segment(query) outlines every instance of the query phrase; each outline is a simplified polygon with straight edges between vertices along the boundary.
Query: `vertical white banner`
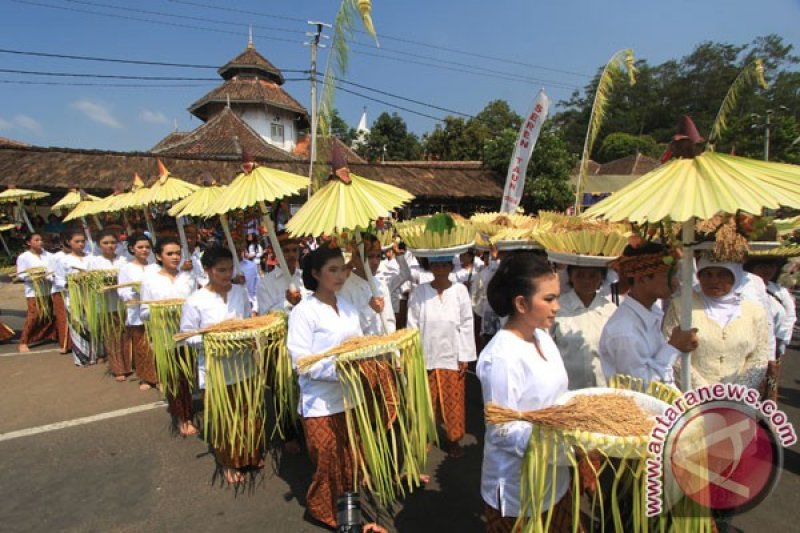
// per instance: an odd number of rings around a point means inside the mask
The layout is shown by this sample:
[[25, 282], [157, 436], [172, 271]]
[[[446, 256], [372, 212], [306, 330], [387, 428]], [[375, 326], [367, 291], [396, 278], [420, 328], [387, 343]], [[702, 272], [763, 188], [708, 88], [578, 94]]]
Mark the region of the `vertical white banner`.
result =
[[523, 194], [527, 167], [533, 150], [540, 134], [542, 125], [547, 116], [550, 102], [543, 89], [540, 90], [522, 124], [519, 133], [511, 159], [507, 175], [500, 212], [513, 213], [519, 205]]

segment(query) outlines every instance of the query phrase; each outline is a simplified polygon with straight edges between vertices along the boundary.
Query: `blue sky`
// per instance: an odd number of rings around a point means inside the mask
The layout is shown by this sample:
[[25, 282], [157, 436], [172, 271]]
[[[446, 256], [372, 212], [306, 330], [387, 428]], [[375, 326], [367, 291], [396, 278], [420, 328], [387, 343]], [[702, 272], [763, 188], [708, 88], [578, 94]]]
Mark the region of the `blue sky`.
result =
[[[645, 0], [573, 0], [551, 1], [521, 0], [373, 0], [373, 17], [383, 48], [375, 50], [364, 35], [357, 35], [347, 79], [372, 88], [473, 115], [490, 100], [503, 98], [522, 114], [539, 88], [544, 87], [553, 100], [566, 99], [574, 87], [582, 87], [616, 50], [629, 47], [652, 64], [683, 56], [704, 39], [743, 45], [759, 35], [778, 33], [800, 53], [800, 2], [787, 0], [720, 0], [656, 2]], [[137, 0], [0, 0], [0, 49], [219, 66], [245, 49], [248, 25], [252, 23], [256, 48], [281, 69], [308, 69], [310, 51], [302, 45], [307, 19], [333, 22], [339, 0]], [[0, 135], [38, 145], [121, 150], [147, 150], [175, 127], [187, 131], [201, 124], [185, 108], [216, 85], [216, 81], [148, 81], [50, 77], [0, 72]], [[218, 78], [215, 70], [88, 62], [0, 53], [0, 69], [113, 75]], [[345, 120], [354, 126], [366, 104], [371, 122], [380, 112], [395, 108], [339, 91], [335, 102]], [[352, 87], [350, 89], [439, 118], [444, 112]], [[436, 120], [399, 110], [413, 132], [432, 131]], [[293, 81], [284, 85], [287, 91], [309, 108], [309, 82]], [[10, 80], [67, 83], [148, 84], [144, 87], [125, 87], [17, 84]], [[504, 72], [526, 80], [508, 80]], [[178, 87], [159, 87], [155, 84], [191, 85]], [[320, 65], [324, 69], [326, 52], [322, 51]], [[225, 6], [226, 11], [202, 6]], [[287, 79], [302, 76], [286, 72]], [[249, 15], [242, 10], [270, 16]]]

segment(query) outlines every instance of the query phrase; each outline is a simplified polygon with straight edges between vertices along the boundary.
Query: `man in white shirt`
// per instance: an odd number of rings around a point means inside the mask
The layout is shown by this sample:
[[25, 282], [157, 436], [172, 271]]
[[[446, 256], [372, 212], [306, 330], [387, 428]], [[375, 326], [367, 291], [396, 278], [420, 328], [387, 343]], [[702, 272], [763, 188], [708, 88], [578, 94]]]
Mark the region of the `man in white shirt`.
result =
[[667, 341], [661, 332], [663, 312], [656, 304], [658, 299], [668, 299], [674, 291], [676, 278], [674, 268], [676, 260], [662, 244], [650, 242], [638, 247], [627, 246], [616, 267], [631, 286], [628, 296], [610, 318], [601, 335], [599, 349], [604, 376], [608, 379], [617, 374], [628, 375], [648, 382], [654, 380], [670, 383], [674, 382], [672, 367], [680, 352], [692, 352], [698, 345], [696, 330], [684, 331], [677, 327], [673, 329]]
[[308, 293], [303, 284], [302, 271], [299, 267], [299, 240], [290, 237], [284, 230], [278, 234], [278, 239], [291, 276], [290, 280], [286, 279], [281, 269], [277, 268], [260, 278], [256, 291], [257, 307], [260, 316], [276, 310], [289, 313]]
[[378, 287], [379, 296], [373, 295], [372, 290], [368, 282], [364, 264], [357, 249], [353, 248], [352, 261], [353, 271], [340, 291], [338, 296], [349, 301], [358, 311], [362, 330], [365, 335], [375, 335], [396, 332], [396, 320], [389, 299], [391, 293], [385, 282], [376, 277], [381, 258], [381, 245], [377, 238], [372, 235], [365, 235], [364, 247], [368, 265]]

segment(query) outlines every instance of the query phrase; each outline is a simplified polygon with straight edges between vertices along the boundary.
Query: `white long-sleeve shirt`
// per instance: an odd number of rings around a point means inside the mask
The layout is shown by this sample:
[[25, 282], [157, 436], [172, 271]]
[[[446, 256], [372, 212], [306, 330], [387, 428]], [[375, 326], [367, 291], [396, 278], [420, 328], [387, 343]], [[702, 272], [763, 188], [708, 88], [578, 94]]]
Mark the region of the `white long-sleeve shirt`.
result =
[[599, 346], [600, 338], [604, 327], [617, 308], [611, 301], [598, 293], [587, 308], [574, 290], [570, 289], [559, 298], [560, 309], [557, 315], [551, 333], [559, 350], [569, 377], [569, 386], [571, 390], [589, 387], [605, 386], [606, 382], [600, 361]]
[[[87, 271], [90, 269], [91, 259], [91, 255], [77, 256], [70, 254], [65, 254], [58, 262], [58, 267], [54, 275], [54, 284], [62, 290], [67, 289], [67, 276], [72, 273], [76, 272]], [[68, 309], [70, 304], [68, 292], [65, 292], [65, 303]]]
[[[513, 333], [503, 329], [498, 332], [481, 353], [477, 368], [477, 374], [481, 383], [484, 404], [491, 402], [500, 406], [520, 411], [539, 409], [553, 405], [559, 397], [567, 391], [568, 378], [557, 347], [545, 331], [536, 329], [535, 333], [544, 356], [540, 355], [533, 343], [523, 340]], [[532, 430], [531, 424], [522, 420], [498, 425], [486, 424], [481, 481], [481, 496], [486, 503], [501, 512], [502, 516], [515, 517], [520, 513], [519, 497], [522, 462]], [[567, 491], [570, 481], [568, 466], [558, 466], [554, 501], [558, 502]], [[544, 503], [543, 511], [549, 508], [552, 491], [552, 477], [548, 476], [546, 492], [541, 498]]]
[[738, 288], [743, 299], [752, 301], [760, 305], [765, 311], [767, 315], [768, 329], [768, 339], [770, 351], [769, 361], [775, 360], [775, 356], [777, 344], [775, 333], [774, 315], [769, 312], [770, 306], [769, 299], [770, 297], [767, 293], [767, 288], [762, 279], [758, 276], [748, 272], [743, 272], [744, 279]]
[[[225, 299], [220, 295], [205, 288], [201, 288], [188, 297], [183, 306], [180, 327], [180, 332], [187, 332], [211, 326], [230, 319], [243, 319], [251, 316], [251, 306], [247, 292], [244, 286], [233, 284]], [[230, 355], [222, 359], [222, 368], [226, 384], [231, 384], [237, 382], [237, 377], [247, 377], [253, 374], [254, 362], [251, 350], [247, 350]], [[184, 341], [197, 349], [198, 383], [200, 388], [205, 388], [206, 360], [202, 343], [202, 335], [196, 335]]]
[[[187, 299], [196, 289], [196, 284], [194, 276], [189, 271], [180, 271], [176, 277], [172, 279], [166, 275], [161, 274], [161, 268], [146, 272], [142, 279], [141, 286], [141, 300], [145, 301], [179, 299]], [[140, 316], [143, 321], [149, 320], [150, 312], [148, 303], [140, 305]]]
[[[337, 297], [338, 314], [332, 306], [321, 302], [312, 294], [296, 305], [289, 317], [288, 328], [288, 349], [295, 368], [299, 359], [307, 356], [321, 354], [350, 338], [362, 335], [358, 311], [347, 301]], [[298, 382], [300, 389], [300, 413], [305, 417], [316, 417], [333, 415], [345, 411], [343, 392], [337, 377], [334, 359], [330, 357], [317, 362], [306, 372], [299, 374]]]
[[287, 313], [291, 312], [294, 306], [286, 299], [286, 292], [289, 288], [291, 283], [300, 291], [302, 300], [312, 293], [305, 289], [302, 278], [302, 270], [297, 268], [291, 277], [291, 281], [287, 281], [280, 268], [276, 268], [259, 279], [256, 290], [257, 306], [258, 314], [263, 315], [273, 311], [283, 311]]
[[469, 362], [477, 359], [474, 331], [473, 316], [470, 297], [465, 286], [455, 282], [440, 295], [429, 283], [416, 286], [409, 299], [408, 316], [408, 327], [420, 329], [427, 370], [438, 369], [458, 370], [458, 362]]
[[[368, 305], [372, 297], [372, 292], [368, 282], [352, 272], [337, 296], [350, 302], [359, 312], [362, 331], [364, 335], [377, 335], [387, 333], [392, 333], [396, 331], [396, 320], [390, 302], [390, 293], [388, 288], [382, 280], [375, 278], [379, 293], [384, 299], [384, 307], [380, 316]], [[387, 331], [383, 331], [381, 315], [386, 326]]]
[[787, 289], [777, 283], [770, 281], [767, 285], [767, 290], [771, 299], [779, 303], [784, 311], [781, 315], [780, 323], [775, 324], [775, 331], [776, 337], [779, 343], [779, 349], [785, 350], [785, 348], [790, 342], [792, 338], [794, 326], [797, 320], [795, 303], [794, 299]]
[[53, 273], [52, 280], [52, 293], [60, 292], [64, 291], [66, 287], [58, 284], [62, 282], [58, 277], [58, 274], [62, 269], [61, 263], [67, 254], [62, 249], [50, 255], [49, 261]]
[[661, 331], [664, 314], [660, 307], [654, 305], [648, 310], [633, 297], [628, 297], [620, 305], [611, 317], [602, 332], [599, 345], [599, 351], [604, 374], [607, 379], [617, 374], [623, 374], [642, 379], [646, 382], [654, 380], [669, 383], [673, 382], [672, 366], [680, 352], [668, 343]]
[[[119, 285], [136, 282], [141, 283], [144, 277], [149, 274], [153, 275], [157, 274], [161, 267], [154, 263], [142, 266], [130, 260], [120, 268], [118, 279]], [[136, 301], [141, 300], [141, 285], [138, 287], [134, 286], [118, 288], [117, 293], [119, 297], [123, 302]], [[134, 305], [127, 305], [126, 326], [140, 326], [143, 324], [140, 312], [140, 304]]]
[[[50, 253], [46, 251], [42, 251], [40, 255], [35, 254], [29, 250], [24, 252], [18, 256], [16, 264], [17, 278], [24, 282], [24, 295], [27, 299], [36, 296], [32, 280], [27, 271], [32, 268], [43, 268], [49, 273], [54, 273], [54, 268], [52, 258]], [[51, 280], [55, 274], [51, 274], [46, 277]]]

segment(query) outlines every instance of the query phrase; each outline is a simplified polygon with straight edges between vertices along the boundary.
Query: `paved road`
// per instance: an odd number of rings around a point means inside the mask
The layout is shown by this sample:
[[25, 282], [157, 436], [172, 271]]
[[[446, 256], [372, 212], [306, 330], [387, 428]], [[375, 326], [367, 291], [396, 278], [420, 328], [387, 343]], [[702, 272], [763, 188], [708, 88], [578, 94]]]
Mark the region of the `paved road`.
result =
[[[139, 392], [136, 382], [116, 383], [102, 367], [74, 368], [70, 356], [59, 355], [51, 345], [40, 347], [38, 353], [15, 355], [15, 344], [0, 346], [0, 531], [247, 531], [304, 532], [325, 531], [304, 518], [304, 498], [312, 468], [306, 456], [273, 456], [266, 469], [251, 479], [246, 487], [235, 491], [222, 483], [207, 445], [199, 439], [183, 439], [170, 433], [169, 418], [156, 391]], [[482, 435], [481, 402], [477, 381], [472, 376], [468, 386], [468, 422], [465, 457], [449, 460], [438, 450], [432, 450], [430, 471], [434, 481], [426, 488], [406, 498], [391, 520], [393, 528], [402, 532], [483, 532], [479, 486]], [[733, 520], [736, 526], [748, 532], [793, 530], [800, 505], [800, 447], [788, 449], [778, 490], [759, 507]], [[781, 405], [797, 425], [800, 421], [800, 354], [796, 349], [787, 357], [782, 382]], [[0, 294], [3, 318], [14, 329], [20, 329], [24, 316], [20, 285], [1, 283]], [[110, 413], [108, 418], [56, 429], [50, 425]], [[43, 432], [14, 437], [21, 431], [45, 426]]]

